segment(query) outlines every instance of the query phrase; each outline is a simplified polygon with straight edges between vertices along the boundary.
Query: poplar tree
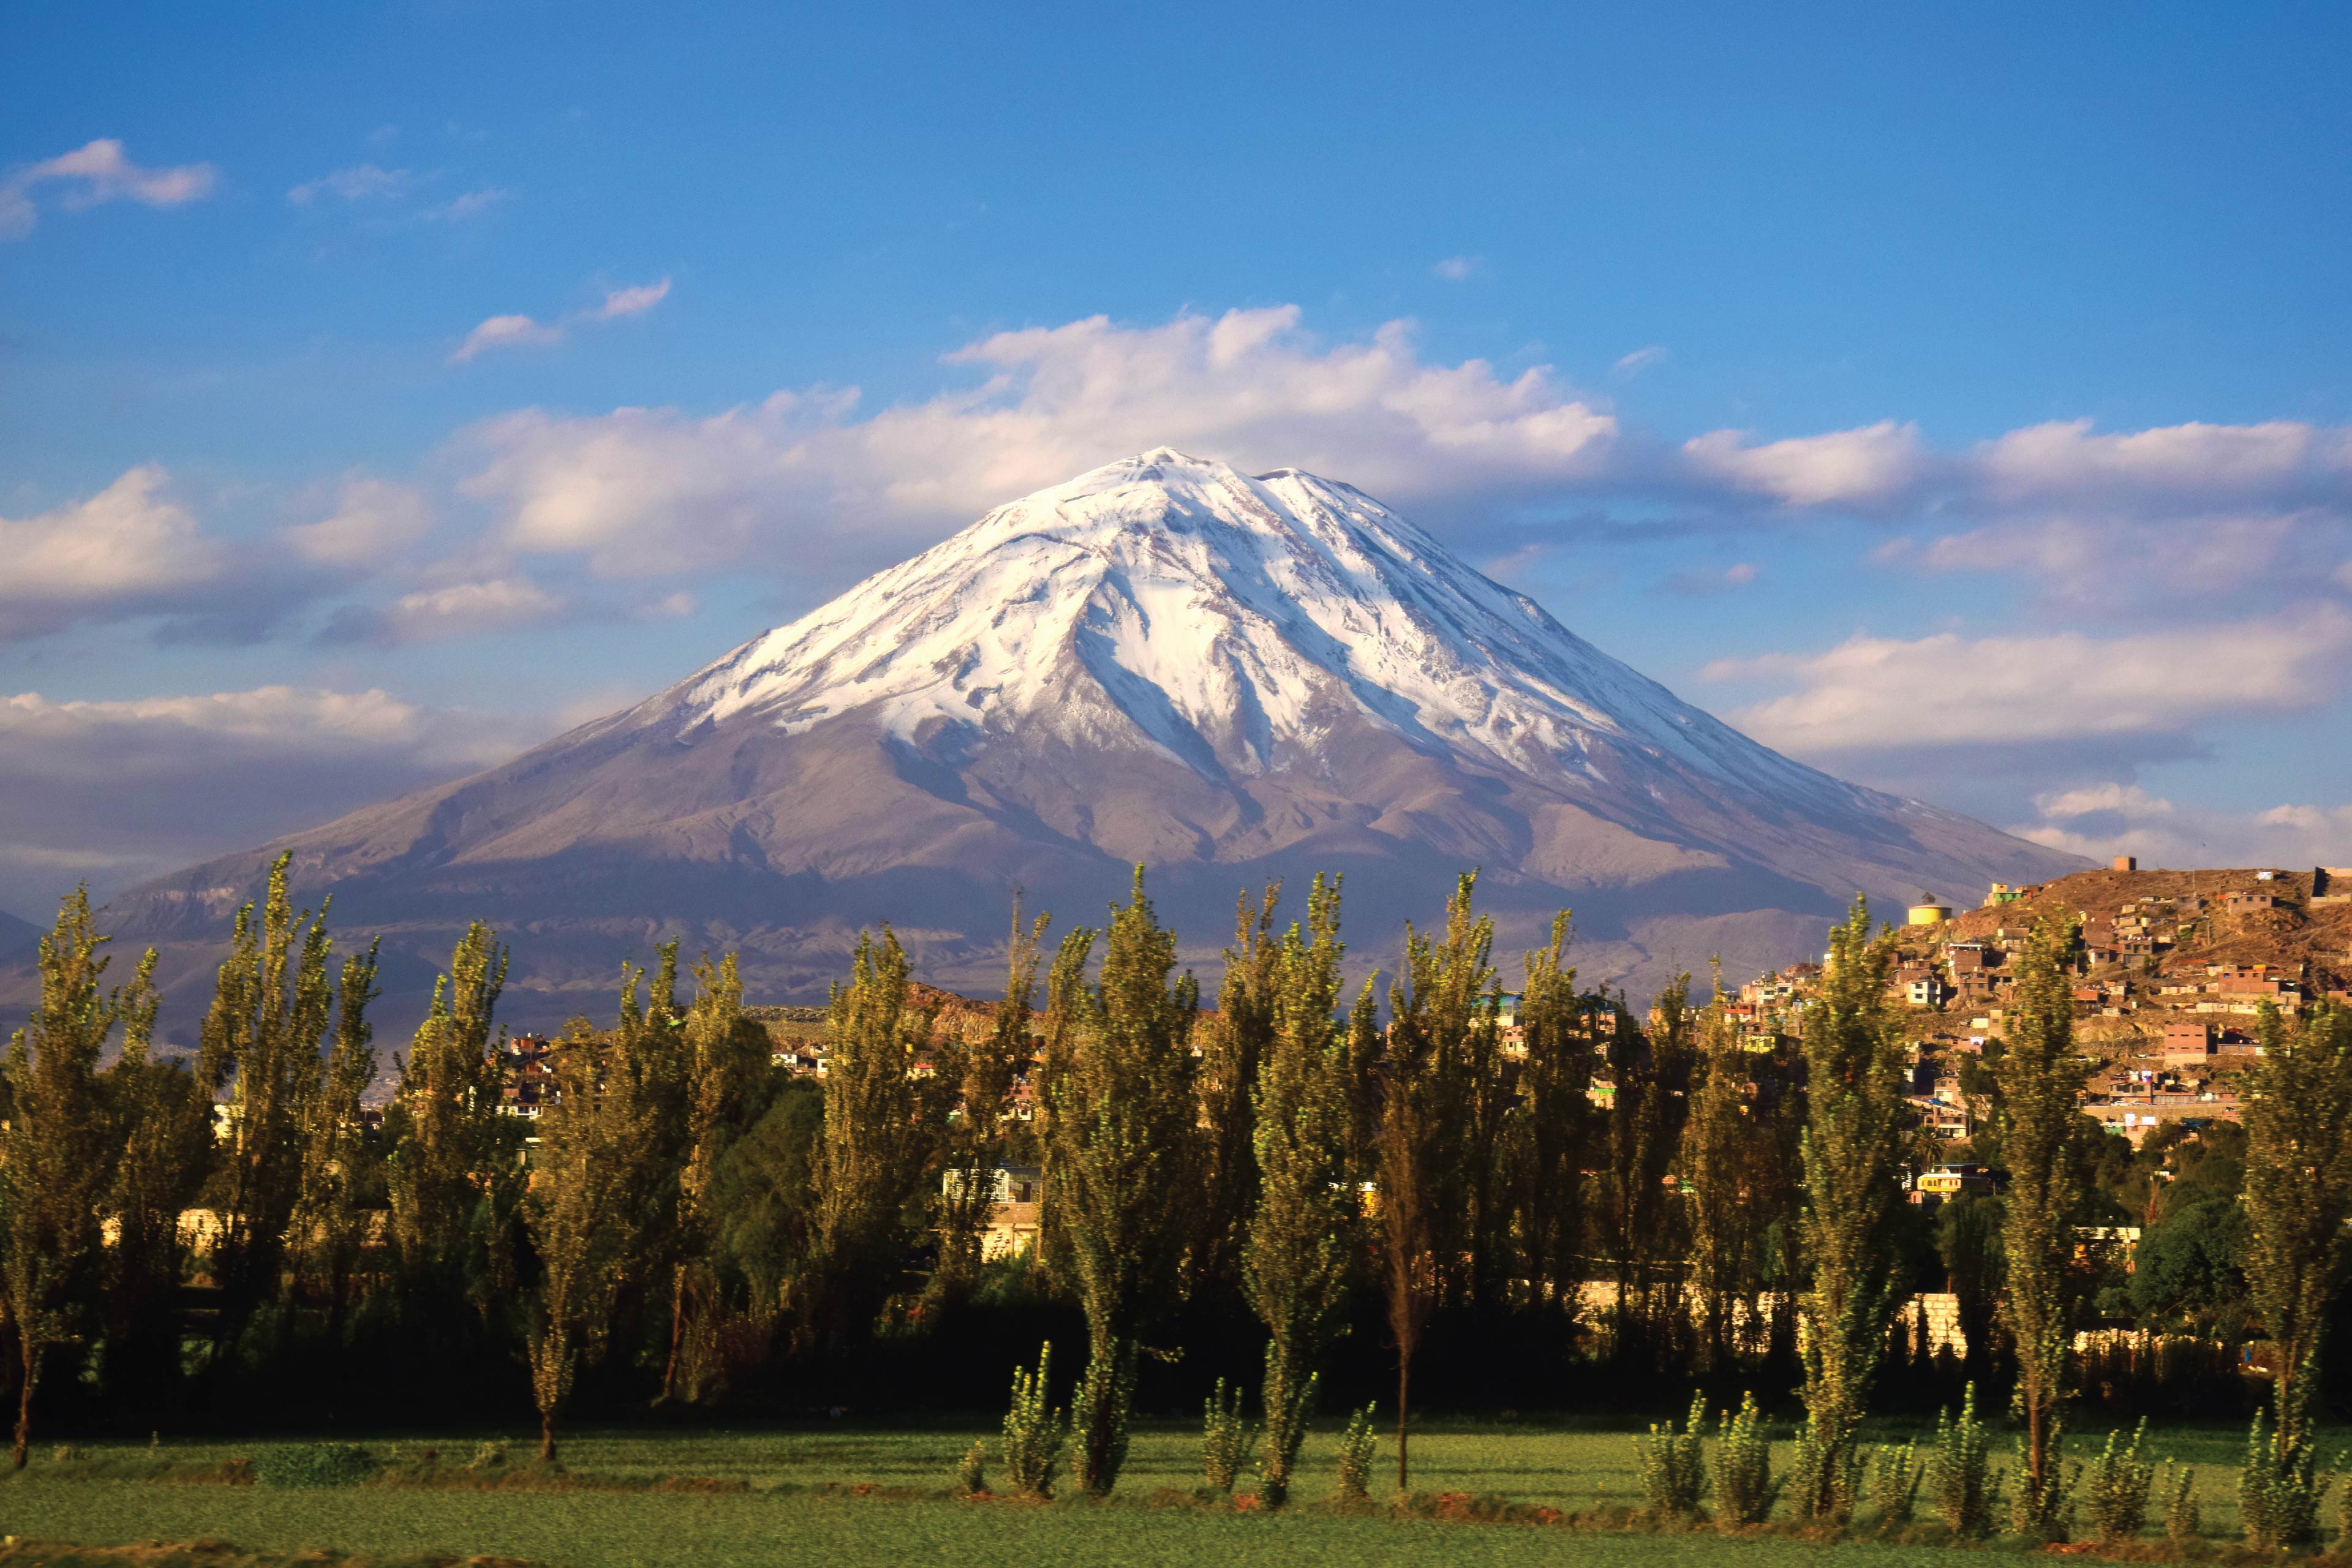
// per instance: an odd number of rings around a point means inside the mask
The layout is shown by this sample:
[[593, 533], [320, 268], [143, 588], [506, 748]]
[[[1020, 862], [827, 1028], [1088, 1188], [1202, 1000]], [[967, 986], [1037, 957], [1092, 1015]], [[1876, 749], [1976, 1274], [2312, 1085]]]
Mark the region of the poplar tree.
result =
[[499, 1284], [495, 1231], [511, 1200], [509, 1173], [493, 1170], [498, 1137], [499, 1072], [492, 1038], [495, 1009], [507, 973], [508, 955], [486, 925], [474, 921], [454, 948], [447, 973], [436, 977], [430, 1008], [401, 1065], [400, 1089], [387, 1129], [392, 1145], [386, 1169], [393, 1235], [404, 1267], [421, 1281], [432, 1281], [451, 1300], [465, 1295], [469, 1264], [488, 1264], [480, 1286]]
[[1344, 1289], [1358, 1206], [1345, 1176], [1349, 1126], [1347, 1040], [1336, 1018], [1340, 988], [1339, 881], [1317, 876], [1310, 894], [1307, 931], [1294, 923], [1276, 945], [1269, 970], [1271, 1028], [1253, 1097], [1258, 1195], [1243, 1262], [1249, 1302], [1269, 1331], [1264, 1384], [1263, 1499], [1271, 1507], [1284, 1504], [1313, 1406], [1319, 1357], [1329, 1319]]
[[2322, 1001], [2297, 1026], [2290, 1026], [2267, 1004], [2260, 1018], [2262, 1051], [2247, 1079], [2242, 1115], [2247, 1136], [2244, 1200], [2252, 1237], [2243, 1263], [2252, 1307], [2277, 1349], [2273, 1399], [2275, 1423], [2270, 1436], [2273, 1474], [2308, 1479], [2317, 1440], [2313, 1415], [2316, 1361], [2326, 1324], [2346, 1223], [2352, 1215], [2352, 1010]]
[[233, 1345], [257, 1308], [277, 1296], [302, 1182], [305, 1129], [320, 1086], [320, 1048], [334, 1003], [329, 964], [331, 946], [323, 914], [295, 913], [289, 890], [289, 851], [273, 862], [257, 921], [253, 903], [240, 909], [201, 1034], [198, 1078], [215, 1097], [225, 1094], [212, 1200], [218, 1222], [211, 1271], [223, 1294], [215, 1346]]
[[861, 934], [850, 984], [834, 991], [828, 1024], [824, 1132], [815, 1173], [816, 1215], [811, 1307], [814, 1330], [836, 1346], [870, 1331], [896, 1274], [900, 1215], [920, 1170], [922, 1154], [908, 1034], [908, 963], [895, 934], [886, 925], [879, 943]]
[[1391, 1057], [1402, 1053], [1423, 1082], [1423, 1107], [1434, 1157], [1425, 1171], [1430, 1249], [1438, 1297], [1448, 1304], [1490, 1306], [1497, 1300], [1507, 1239], [1507, 1209], [1496, 1160], [1506, 1101], [1501, 1072], [1499, 1009], [1491, 992], [1493, 921], [1473, 912], [1475, 871], [1462, 876], [1446, 905], [1444, 936], [1435, 940], [1408, 925], [1404, 973], [1391, 993]]
[[106, 1207], [117, 1228], [107, 1280], [105, 1381], [110, 1392], [152, 1405], [163, 1405], [182, 1372], [177, 1296], [184, 1272], [179, 1218], [195, 1198], [208, 1172], [214, 1144], [211, 1100], [183, 1064], [152, 1059], [152, 1045], [158, 999], [152, 984], [152, 954], [117, 1005], [123, 1034], [121, 1055], [102, 1076], [111, 1143], [118, 1152]]
[[1591, 1110], [1589, 1096], [1592, 1055], [1576, 991], [1576, 970], [1563, 962], [1571, 936], [1570, 917], [1563, 910], [1554, 920], [1548, 946], [1528, 955], [1517, 1017], [1525, 1048], [1517, 1087], [1528, 1132], [1520, 1227], [1524, 1251], [1520, 1270], [1537, 1301], [1575, 1309], [1580, 1270], [1577, 1263], [1584, 1220], [1584, 1163]]
[[337, 990], [336, 1022], [320, 1083], [305, 1109], [299, 1196], [293, 1218], [295, 1248], [314, 1288], [326, 1302], [330, 1336], [338, 1338], [352, 1300], [370, 1215], [359, 1205], [371, 1163], [362, 1118], [362, 1099], [378, 1068], [367, 1008], [379, 994], [376, 984], [378, 950], [373, 942], [367, 952], [346, 958]]
[[616, 1286], [614, 1308], [616, 1327], [655, 1331], [653, 1320], [675, 1300], [676, 1265], [679, 1262], [680, 1188], [688, 1140], [688, 1050], [685, 1040], [686, 1020], [677, 998], [678, 942], [657, 946], [656, 965], [650, 973], [625, 962], [616, 1022], [600, 1056], [599, 1093], [603, 1125], [608, 1129], [613, 1198], [606, 1216]]
[[1897, 1296], [1893, 1226], [1898, 1202], [1899, 1158], [1905, 1131], [1900, 1035], [1886, 993], [1892, 944], [1872, 942], [1865, 902], [1858, 896], [1848, 920], [1832, 927], [1820, 997], [1805, 1016], [1803, 1047], [1807, 1069], [1808, 1112], [1802, 1153], [1806, 1189], [1800, 1235], [1812, 1277], [1799, 1303], [1806, 1331], [1801, 1348], [1807, 1415], [1790, 1485], [1799, 1518], [1841, 1523], [1852, 1518], [1859, 1480], [1858, 1433]]
[[662, 1382], [662, 1398], [674, 1396], [683, 1380], [689, 1403], [703, 1394], [707, 1354], [703, 1350], [719, 1311], [717, 1261], [719, 1243], [716, 1188], [720, 1164], [742, 1123], [754, 1085], [769, 1066], [765, 1032], [742, 1016], [739, 959], [730, 952], [714, 965], [706, 958], [693, 967], [696, 993], [677, 1032], [682, 1048], [683, 1150], [677, 1166], [675, 1227], [677, 1258], [673, 1271], [669, 1344]]
[[994, 1013], [989, 1036], [964, 1053], [961, 1089], [961, 1112], [950, 1131], [940, 1207], [940, 1288], [951, 1298], [967, 1292], [980, 1278], [983, 1237], [993, 1204], [996, 1171], [1005, 1148], [1002, 1121], [1016, 1077], [1030, 1067], [1034, 1049], [1032, 1029], [1040, 946], [1051, 915], [1042, 913], [1024, 930], [1017, 896], [1013, 907], [1004, 994]]
[[601, 1354], [607, 1336], [614, 1276], [614, 1213], [630, 1131], [625, 1103], [602, 1093], [605, 1053], [584, 1019], [575, 1019], [551, 1052], [553, 1096], [538, 1118], [539, 1142], [520, 1212], [538, 1262], [526, 1342], [533, 1393], [541, 1418], [541, 1458], [551, 1463], [557, 1457], [556, 1424], [582, 1363]]
[[[110, 1126], [97, 1075], [98, 1058], [125, 1005], [124, 994], [100, 992], [107, 962], [84, 888], [63, 900], [55, 927], [38, 944], [40, 1001], [26, 1025], [13, 1033], [5, 1068], [8, 1115], [0, 1136], [0, 1268], [18, 1351], [18, 1403], [11, 1460], [20, 1469], [26, 1464], [36, 1394], [51, 1352], [85, 1338], [100, 1266], [101, 1208], [114, 1163]], [[149, 1010], [153, 961], [152, 952], [142, 963], [128, 1005]]]
[[1481, 1156], [1461, 1137], [1474, 1091], [1468, 1080], [1487, 1051], [1472, 1036], [1495, 1033], [1495, 1007], [1479, 1003], [1491, 977], [1492, 921], [1472, 917], [1475, 872], [1461, 877], [1446, 908], [1444, 938], [1438, 942], [1407, 925], [1404, 973], [1390, 989], [1391, 1024], [1381, 1073], [1381, 1094], [1376, 1142], [1377, 1192], [1382, 1241], [1381, 1266], [1389, 1329], [1398, 1359], [1398, 1487], [1408, 1486], [1411, 1371], [1423, 1328], [1446, 1282], [1449, 1262], [1468, 1255], [1480, 1230], [1474, 1213], [1467, 1226], [1459, 1223], [1476, 1184], [1464, 1178], [1464, 1163]]
[[1073, 1268], [1088, 1329], [1090, 1359], [1074, 1409], [1077, 1481], [1092, 1496], [1108, 1495], [1123, 1465], [1141, 1324], [1179, 1284], [1179, 1254], [1196, 1224], [1181, 1199], [1195, 1176], [1197, 1131], [1190, 1047], [1198, 989], [1190, 973], [1172, 981], [1177, 937], [1158, 923], [1138, 866], [1129, 902], [1112, 910], [1097, 984], [1074, 999], [1080, 1012], [1063, 1077], [1056, 1089], [1053, 1132], [1058, 1154], [1056, 1201], [1063, 1211]]
[[1678, 1148], [1687, 1105], [1691, 1015], [1687, 1004], [1689, 977], [1685, 973], [1661, 993], [1653, 1008], [1647, 1035], [1637, 1029], [1622, 1005], [1615, 1011], [1607, 1055], [1616, 1088], [1609, 1116], [1608, 1240], [1614, 1258], [1615, 1310], [1622, 1342], [1659, 1265], [1680, 1252], [1670, 1233], [1678, 1215], [1666, 1207], [1666, 1181]]
[[1259, 1173], [1254, 1143], [1254, 1105], [1263, 1060], [1273, 1040], [1281, 947], [1272, 931], [1281, 883], [1269, 882], [1255, 909], [1246, 892], [1237, 898], [1233, 943], [1225, 949], [1216, 1011], [1201, 1021], [1196, 1081], [1202, 1133], [1201, 1234], [1194, 1275], [1229, 1288], [1242, 1281], [1242, 1256], [1255, 1205]]
[[1696, 1026], [1703, 1074], [1691, 1104], [1681, 1149], [1681, 1189], [1688, 1194], [1690, 1209], [1690, 1258], [1699, 1309], [1698, 1340], [1703, 1367], [1718, 1371], [1732, 1361], [1736, 1312], [1750, 1273], [1759, 1216], [1752, 1205], [1754, 1127], [1748, 1095], [1750, 1081], [1744, 1056], [1727, 1016], [1719, 985]]
[[2063, 1497], [2058, 1405], [2063, 1393], [2067, 1333], [2063, 1280], [2073, 1252], [2072, 1215], [2075, 1201], [2076, 1095], [2083, 1075], [2073, 1064], [2073, 1002], [2061, 961], [2072, 936], [2068, 927], [2045, 918], [2033, 927], [2020, 958], [1997, 1074], [2003, 1114], [2002, 1156], [2010, 1175], [2001, 1227], [2007, 1286], [2002, 1314], [2013, 1342], [2019, 1371], [2013, 1406], [2026, 1424], [2024, 1469], [2019, 1482], [2018, 1516], [2030, 1528], [2055, 1528]]

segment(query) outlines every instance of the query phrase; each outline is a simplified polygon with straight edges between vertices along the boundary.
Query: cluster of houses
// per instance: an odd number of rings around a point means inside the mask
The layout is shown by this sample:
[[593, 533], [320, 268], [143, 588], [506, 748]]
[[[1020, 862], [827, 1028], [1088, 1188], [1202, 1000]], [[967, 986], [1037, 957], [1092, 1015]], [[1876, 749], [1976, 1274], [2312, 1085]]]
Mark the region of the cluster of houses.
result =
[[[2352, 901], [2352, 869], [2320, 868], [2305, 877], [2273, 870], [2212, 875], [2222, 886], [2202, 890], [2168, 876], [2160, 891], [2134, 891], [2137, 876], [2097, 875], [2077, 887], [1993, 885], [1982, 906], [1963, 918], [1930, 897], [1910, 907], [1889, 994], [1906, 1007], [1910, 1026], [1908, 1100], [1921, 1124], [1942, 1140], [1967, 1140], [1985, 1110], [1966, 1062], [2000, 1037], [2032, 910], [2047, 903], [2042, 895], [2108, 896], [2110, 901], [2069, 909], [2074, 926], [2067, 957], [2077, 1018], [2105, 1021], [2085, 1028], [2084, 1112], [2137, 1143], [2156, 1127], [2176, 1121], [2236, 1120], [2239, 1107], [2232, 1069], [2261, 1052], [2252, 1029], [2265, 1005], [2290, 1016], [2321, 997], [2352, 1003], [2339, 974], [2352, 971], [2352, 942], [2336, 966], [2315, 964], [2311, 950], [2259, 959], [2210, 952], [2252, 929], [2293, 929], [2328, 905]], [[1797, 964], [1743, 984], [1730, 1006], [1753, 1048], [1769, 1049], [1798, 1028], [1821, 980], [1819, 965]], [[2110, 871], [2136, 875], [2137, 861], [2123, 857]]]

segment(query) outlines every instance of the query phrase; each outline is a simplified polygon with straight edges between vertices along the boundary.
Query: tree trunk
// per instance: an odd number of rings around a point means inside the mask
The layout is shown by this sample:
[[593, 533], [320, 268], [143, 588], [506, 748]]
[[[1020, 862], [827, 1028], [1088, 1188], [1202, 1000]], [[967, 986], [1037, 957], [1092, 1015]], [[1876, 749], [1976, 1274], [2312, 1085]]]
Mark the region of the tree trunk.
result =
[[688, 1265], [681, 1262], [676, 1268], [671, 1309], [668, 1350], [659, 1394], [654, 1404], [657, 1405], [668, 1403], [674, 1396], [685, 1314]]
[[2028, 1467], [2037, 1498], [2047, 1495], [2047, 1407], [2040, 1389], [2030, 1382], [2025, 1391], [2028, 1431]]
[[555, 1437], [554, 1414], [551, 1409], [542, 1411], [540, 1458], [543, 1463], [552, 1464], [556, 1460], [557, 1451]]
[[12, 1461], [14, 1468], [22, 1469], [27, 1465], [33, 1400], [38, 1372], [40, 1354], [28, 1334], [20, 1339], [22, 1371], [18, 1413], [14, 1436]]
[[1411, 1352], [1401, 1345], [1400, 1351], [1398, 1384], [1397, 1465], [1397, 1483], [1400, 1493], [1407, 1491], [1409, 1474], [1408, 1428], [1408, 1402]]

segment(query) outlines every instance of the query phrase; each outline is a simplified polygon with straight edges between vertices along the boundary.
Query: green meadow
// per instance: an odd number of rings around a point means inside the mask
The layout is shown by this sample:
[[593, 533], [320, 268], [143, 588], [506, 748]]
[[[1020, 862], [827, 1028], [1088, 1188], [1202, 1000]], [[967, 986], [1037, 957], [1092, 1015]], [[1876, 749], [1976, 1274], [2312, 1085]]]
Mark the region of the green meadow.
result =
[[[983, 1430], [947, 1423], [925, 1428], [585, 1433], [566, 1442], [563, 1465], [579, 1480], [641, 1487], [673, 1477], [740, 1483], [749, 1489], [719, 1491], [473, 1489], [373, 1483], [315, 1490], [157, 1481], [129, 1473], [265, 1456], [270, 1443], [84, 1444], [76, 1460], [37, 1454], [28, 1470], [0, 1481], [0, 1532], [89, 1546], [211, 1538], [258, 1552], [341, 1551], [376, 1557], [494, 1555], [579, 1568], [793, 1563], [847, 1568], [933, 1563], [975, 1568], [1003, 1565], [1209, 1563], [1226, 1568], [1432, 1562], [1614, 1568], [1619, 1564], [1704, 1562], [1749, 1568], [1817, 1560], [1824, 1546], [1781, 1537], [1614, 1533], [1337, 1511], [1321, 1504], [1336, 1468], [1336, 1433], [1318, 1432], [1307, 1447], [1302, 1505], [1280, 1514], [1190, 1506], [1200, 1444], [1196, 1429], [1164, 1426], [1139, 1430], [1118, 1497], [1104, 1504], [1066, 1499], [1045, 1506], [951, 1500], [947, 1491], [954, 1461]], [[1639, 1501], [1633, 1443], [1624, 1432], [1462, 1424], [1415, 1434], [1413, 1490], [1497, 1495], [1509, 1501], [1573, 1510]], [[2242, 1433], [2187, 1426], [2150, 1443], [2154, 1454], [2196, 1465], [2208, 1534], [2235, 1538], [2234, 1481]], [[1837, 1550], [1852, 1564], [1960, 1562], [1958, 1549], [1872, 1542], [1867, 1522]], [[437, 1440], [411, 1436], [371, 1444], [378, 1454], [414, 1458], [431, 1447], [446, 1464], [462, 1464], [491, 1433]], [[518, 1458], [530, 1452], [522, 1431], [507, 1435]]]

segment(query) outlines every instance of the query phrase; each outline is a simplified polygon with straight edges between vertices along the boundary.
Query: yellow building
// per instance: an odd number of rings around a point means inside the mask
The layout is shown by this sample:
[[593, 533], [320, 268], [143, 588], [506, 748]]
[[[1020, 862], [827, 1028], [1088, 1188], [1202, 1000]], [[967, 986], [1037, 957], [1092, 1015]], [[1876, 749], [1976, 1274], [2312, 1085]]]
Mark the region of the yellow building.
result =
[[1907, 923], [1912, 926], [1928, 926], [1947, 921], [1952, 918], [1952, 908], [1934, 902], [1932, 895], [1927, 895], [1923, 900], [1909, 907]]

